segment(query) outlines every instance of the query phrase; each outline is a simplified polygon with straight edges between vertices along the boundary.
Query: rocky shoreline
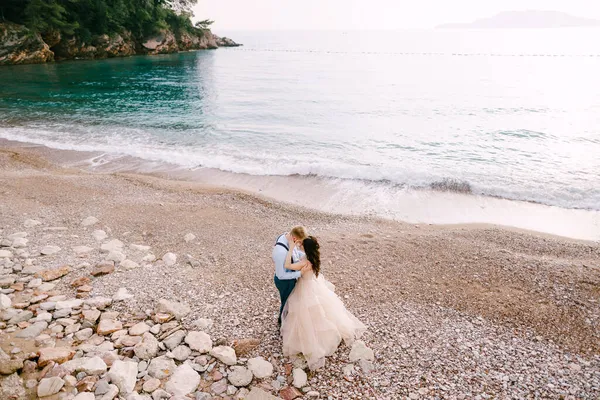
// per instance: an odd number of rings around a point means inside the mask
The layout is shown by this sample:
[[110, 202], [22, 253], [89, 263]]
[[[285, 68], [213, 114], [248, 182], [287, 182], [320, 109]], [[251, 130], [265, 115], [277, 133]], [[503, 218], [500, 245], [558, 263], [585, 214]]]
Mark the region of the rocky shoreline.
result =
[[[301, 358], [289, 363], [281, 363], [272, 355], [247, 357], [260, 343], [260, 339], [244, 338], [231, 341], [210, 338], [213, 320], [206, 318], [188, 319], [191, 309], [186, 303], [164, 299], [157, 299], [154, 310], [118, 311], [111, 305], [130, 303], [135, 296], [124, 286], [106, 297], [97, 293], [93, 283], [105, 275], [126, 271], [175, 265], [179, 261], [176, 254], [167, 251], [158, 261], [150, 246], [123, 242], [109, 237], [105, 230], [97, 229], [88, 232], [98, 246], [77, 245], [77, 240], [72, 241], [70, 251], [55, 245], [40, 246], [30, 241], [29, 231], [43, 232], [46, 237], [55, 235], [76, 237], [65, 227], [43, 227], [40, 221], [28, 219], [23, 222], [23, 231], [4, 236], [0, 241], [0, 341], [0, 376], [0, 399], [42, 398], [46, 399], [111, 400], [118, 398], [130, 400], [189, 399], [274, 399], [273, 392], [285, 400], [291, 400], [300, 397], [319, 398], [320, 394], [309, 386], [305, 363]], [[373, 369], [374, 353], [358, 340], [350, 353], [350, 361], [366, 372]], [[70, 252], [69, 265], [46, 269], [49, 260], [62, 252]], [[102, 260], [93, 265], [85, 261], [94, 250], [99, 250]], [[99, 223], [97, 218], [91, 216], [81, 220], [81, 227], [91, 227]], [[184, 263], [194, 266], [200, 263], [188, 255]], [[190, 243], [197, 238], [189, 232], [182, 240]]]
[[187, 32], [181, 32], [177, 34], [168, 30], [164, 30], [140, 42], [136, 41], [129, 32], [111, 35], [101, 35], [94, 38], [89, 42], [85, 42], [75, 37], [66, 37], [57, 32], [52, 32], [42, 35], [31, 31], [24, 26], [6, 22], [0, 24], [0, 65], [31, 64], [36, 64], [62, 60], [79, 59], [99, 59], [137, 55], [151, 55], [208, 49], [216, 49], [220, 47], [236, 47], [241, 45], [231, 39], [215, 35], [208, 29], [198, 30], [198, 34]]
[[[48, 160], [59, 155], [44, 148], [16, 144], [0, 149], [0, 278], [2, 298], [0, 345], [5, 355], [0, 363], [8, 374], [0, 376], [0, 399], [23, 391], [30, 396], [59, 390], [48, 398], [101, 399], [108, 394], [128, 398], [255, 398], [400, 399], [542, 398], [595, 399], [600, 395], [600, 267], [600, 245], [491, 227], [409, 225], [392, 221], [325, 214], [234, 191], [142, 175], [93, 173], [55, 166]], [[342, 345], [322, 370], [308, 373], [298, 361], [283, 357], [276, 322], [278, 303], [270, 254], [275, 236], [296, 223], [303, 223], [321, 241], [322, 271], [347, 306], [369, 328], [356, 348]], [[173, 390], [182, 375], [195, 386], [196, 378], [200, 383], [183, 397]], [[170, 376], [161, 376], [149, 366], [169, 363]], [[267, 367], [271, 365], [274, 372], [263, 379], [253, 363]], [[67, 359], [47, 360], [57, 349], [67, 352]], [[221, 350], [237, 358], [233, 366], [221, 360]], [[130, 395], [120, 394], [123, 381], [134, 387]], [[198, 339], [207, 345], [200, 351], [191, 347]]]

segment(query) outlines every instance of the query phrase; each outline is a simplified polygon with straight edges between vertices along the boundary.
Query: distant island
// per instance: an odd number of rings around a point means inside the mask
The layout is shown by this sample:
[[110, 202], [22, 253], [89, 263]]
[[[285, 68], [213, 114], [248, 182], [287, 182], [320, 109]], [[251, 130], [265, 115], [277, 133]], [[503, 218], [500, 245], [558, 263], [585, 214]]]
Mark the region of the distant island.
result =
[[1, 0], [0, 5], [0, 65], [43, 63], [67, 59], [97, 59], [128, 56], [138, 54], [151, 55], [212, 48], [238, 46], [233, 40], [213, 35], [209, 27], [213, 21], [205, 20], [192, 23], [192, 7], [198, 0], [87, 0], [83, 1], [63, 0]]
[[438, 25], [436, 29], [458, 29], [463, 28], [486, 29], [507, 29], [530, 28], [552, 28], [575, 27], [600, 27], [600, 20], [573, 16], [566, 13], [554, 11], [545, 11], [530, 10], [526, 11], [512, 11], [502, 12], [492, 17], [478, 19], [470, 23], [450, 23]]

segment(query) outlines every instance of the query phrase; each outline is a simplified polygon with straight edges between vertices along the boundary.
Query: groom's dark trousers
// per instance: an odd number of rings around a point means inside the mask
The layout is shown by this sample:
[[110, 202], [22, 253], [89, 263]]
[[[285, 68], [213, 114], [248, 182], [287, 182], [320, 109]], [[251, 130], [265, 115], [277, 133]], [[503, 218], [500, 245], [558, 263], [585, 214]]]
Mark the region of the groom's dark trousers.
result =
[[282, 321], [282, 316], [283, 310], [288, 298], [292, 292], [296, 284], [296, 279], [281, 280], [275, 276], [274, 278], [274, 282], [279, 292], [280, 296], [281, 304], [278, 321], [278, 324], [281, 325]]

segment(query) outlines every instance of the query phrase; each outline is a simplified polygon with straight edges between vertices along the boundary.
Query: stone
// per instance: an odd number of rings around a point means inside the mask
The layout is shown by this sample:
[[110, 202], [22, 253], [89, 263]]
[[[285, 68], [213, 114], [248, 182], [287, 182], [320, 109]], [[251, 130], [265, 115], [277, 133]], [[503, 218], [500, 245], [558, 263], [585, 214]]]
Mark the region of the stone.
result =
[[79, 287], [90, 284], [91, 282], [90, 278], [86, 277], [80, 277], [71, 281], [70, 285], [73, 287]]
[[48, 327], [48, 323], [44, 321], [40, 321], [33, 324], [24, 329], [16, 334], [15, 337], [20, 338], [28, 339], [32, 339], [38, 336]]
[[112, 320], [104, 319], [106, 320], [101, 320], [97, 328], [96, 333], [100, 335], [107, 335], [122, 329], [122, 324], [120, 321]]
[[142, 337], [142, 341], [134, 346], [133, 350], [136, 356], [140, 359], [144, 360], [148, 360], [154, 357], [158, 354], [159, 348], [159, 343], [157, 339], [149, 332], [145, 332]]
[[154, 262], [156, 260], [156, 256], [154, 254], [150, 253], [147, 253], [142, 259], [142, 261], [149, 262]]
[[136, 385], [137, 367], [137, 363], [132, 361], [127, 361], [115, 360], [108, 373], [109, 380], [118, 387], [121, 394], [127, 394], [132, 393]]
[[176, 254], [169, 252], [164, 255], [163, 255], [162, 259], [166, 266], [172, 266], [176, 264], [177, 258]]
[[4, 294], [0, 294], [0, 310], [4, 310], [10, 308], [12, 304], [12, 302], [10, 298], [6, 295]]
[[16, 249], [17, 248], [22, 248], [27, 246], [28, 240], [29, 239], [23, 238], [15, 238], [12, 243], [12, 247]]
[[84, 218], [83, 221], [81, 223], [82, 226], [86, 227], [91, 226], [95, 224], [100, 221], [95, 217], [91, 216]]
[[116, 239], [113, 239], [108, 242], [101, 245], [101, 252], [105, 253], [109, 253], [115, 251], [121, 252], [123, 248], [123, 244], [120, 240]]
[[293, 383], [291, 384], [297, 388], [301, 388], [307, 385], [308, 378], [307, 375], [304, 370], [303, 370], [299, 368], [295, 368], [292, 373], [293, 379]]
[[13, 276], [6, 276], [8, 277], [0, 278], [0, 287], [3, 288], [7, 288], [14, 284], [16, 280], [17, 279]]
[[152, 316], [153, 321], [158, 324], [162, 324], [167, 322], [174, 318], [173, 317], [171, 314], [163, 313], [157, 313]]
[[219, 395], [225, 392], [226, 392], [228, 386], [227, 379], [222, 379], [218, 381], [213, 383], [210, 388], [211, 388], [211, 392], [215, 393], [215, 394]]
[[81, 324], [78, 323], [65, 327], [64, 333], [65, 331], [65, 335], [73, 334], [77, 332], [81, 328]]
[[80, 299], [71, 299], [69, 300], [61, 301], [57, 301], [55, 307], [56, 310], [66, 309], [70, 309], [79, 308], [83, 305], [83, 301]]
[[38, 351], [39, 358], [38, 359], [38, 364], [41, 368], [45, 366], [52, 362], [60, 364], [64, 363], [72, 359], [75, 353], [71, 348], [63, 347], [55, 347], [53, 348], [43, 348]]
[[166, 391], [176, 396], [184, 396], [195, 391], [200, 383], [200, 375], [195, 371], [192, 368], [189, 364], [181, 364], [175, 371], [166, 383], [165, 388]]
[[99, 317], [100, 317], [101, 313], [99, 310], [95, 310], [91, 309], [92, 310], [84, 310], [83, 309], [82, 314], [84, 321], [87, 321], [91, 323], [91, 324], [95, 324]]
[[185, 336], [185, 341], [189, 346], [193, 350], [197, 351], [201, 353], [206, 353], [211, 351], [213, 343], [209, 335], [203, 332], [191, 331]]
[[151, 246], [142, 245], [136, 244], [130, 244], [130, 246], [129, 246], [132, 250], [140, 252], [146, 252], [150, 250]]
[[280, 397], [284, 400], [292, 400], [302, 396], [302, 394], [299, 390], [294, 387], [290, 386], [288, 386], [283, 389], [279, 392]]
[[31, 228], [36, 226], [41, 225], [41, 222], [33, 219], [26, 219], [23, 225], [27, 228]]
[[75, 400], [95, 400], [95, 397], [93, 393], [89, 392], [81, 392], [83, 393], [79, 393], [72, 399]]
[[148, 367], [148, 374], [152, 377], [159, 379], [164, 379], [172, 375], [176, 368], [175, 362], [171, 359], [164, 356], [163, 356], [152, 359]]
[[184, 345], [181, 345], [177, 347], [172, 351], [173, 358], [179, 361], [184, 361], [189, 358], [192, 352], [190, 348]]
[[259, 379], [263, 379], [269, 377], [273, 374], [273, 365], [261, 357], [257, 357], [248, 360], [247, 364], [249, 368], [253, 374], [255, 376]]
[[[23, 381], [16, 372], [0, 380], [0, 399], [24, 399], [28, 398], [25, 388], [23, 386]], [[37, 385], [37, 381], [34, 380], [34, 385], [31, 387], [35, 387]]]
[[113, 297], [113, 301], [125, 301], [130, 299], [134, 297], [134, 295], [128, 292], [127, 288], [119, 288], [118, 290]]
[[144, 322], [139, 322], [131, 327], [128, 332], [130, 336], [131, 335], [134, 336], [138, 336], [142, 335], [150, 330], [150, 326], [149, 326]]
[[41, 254], [44, 255], [52, 255], [57, 253], [62, 250], [61, 249], [60, 247], [51, 245], [46, 245], [48, 246], [44, 246], [40, 251]]
[[11, 360], [9, 356], [3, 353], [0, 348], [0, 354], [4, 354], [6, 358], [0, 357], [0, 375], [8, 375], [12, 374], [16, 372], [24, 367], [24, 359], [13, 359]]
[[248, 338], [244, 339], [240, 339], [233, 342], [233, 347], [238, 357], [243, 356], [249, 353], [260, 345], [260, 340], [253, 338]]
[[245, 367], [241, 366], [233, 366], [228, 374], [228, 379], [231, 384], [237, 387], [242, 387], [246, 386], [250, 384], [253, 378], [253, 374], [250, 370]]
[[44, 283], [38, 287], [38, 291], [42, 292], [46, 292], [50, 291], [54, 289], [56, 285], [54, 283], [50, 283], [46, 282], [47, 283]]
[[86, 246], [76, 246], [72, 248], [72, 249], [75, 254], [78, 255], [86, 254], [92, 252], [94, 249], [90, 247]]
[[75, 338], [80, 341], [84, 341], [90, 338], [93, 334], [93, 330], [90, 328], [85, 328], [76, 333], [75, 334]]
[[126, 259], [120, 263], [120, 266], [126, 270], [130, 270], [135, 269], [140, 267], [140, 265], [132, 260]]
[[13, 255], [11, 251], [7, 250], [0, 250], [0, 258], [12, 258]]
[[107, 366], [105, 362], [99, 356], [94, 356], [81, 365], [81, 367], [75, 370], [78, 371], [84, 372], [88, 375], [100, 375], [104, 374], [107, 370]]
[[40, 381], [37, 389], [37, 393], [38, 397], [50, 396], [54, 394], [58, 393], [65, 383], [64, 380], [58, 377], [53, 377], [49, 378], [44, 378]]
[[[98, 395], [103, 395], [107, 393], [110, 389], [110, 385], [108, 381], [105, 379], [101, 379], [96, 383], [95, 388], [95, 394]], [[117, 395], [118, 393], [118, 387], [117, 389]]]
[[234, 349], [228, 346], [218, 346], [211, 349], [210, 351], [210, 355], [216, 358], [222, 362], [227, 365], [235, 365], [237, 362], [237, 358]]
[[316, 391], [312, 390], [306, 393], [306, 397], [310, 399], [316, 399], [320, 397], [320, 393]]
[[104, 275], [109, 274], [114, 272], [115, 268], [114, 266], [114, 262], [110, 261], [103, 261], [99, 263], [98, 263], [91, 272], [91, 275], [96, 276]]
[[74, 384], [76, 385], [71, 385], [76, 387], [79, 392], [91, 392], [95, 385], [98, 380], [98, 376], [87, 376]]
[[145, 381], [142, 387], [143, 391], [148, 392], [146, 393], [151, 393], [153, 392], [160, 387], [161, 383], [161, 381], [155, 378], [152, 378], [146, 381]]
[[68, 274], [72, 269], [68, 266], [64, 266], [54, 269], [48, 269], [37, 272], [34, 276], [37, 278], [41, 278], [44, 282], [52, 281], [62, 277]]
[[197, 392], [195, 396], [195, 400], [209, 400], [213, 399], [213, 396], [211, 394], [204, 392]]
[[127, 256], [123, 253], [119, 251], [113, 251], [109, 252], [105, 259], [106, 261], [121, 262], [125, 261], [126, 257]]
[[94, 307], [100, 310], [104, 310], [104, 309], [112, 304], [112, 299], [99, 296], [95, 297], [93, 297], [88, 299], [83, 302], [90, 307]]
[[152, 394], [152, 399], [155, 400], [169, 399], [171, 396], [169, 393], [161, 389], [156, 389]]
[[367, 347], [363, 341], [358, 340], [353, 343], [349, 358], [351, 362], [355, 362], [359, 360], [363, 360], [374, 361], [374, 351]]
[[362, 370], [365, 374], [370, 374], [375, 368], [373, 362], [368, 360], [361, 359], [358, 363]]
[[106, 232], [103, 230], [94, 230], [92, 234], [92, 237], [97, 241], [103, 241], [107, 236]]
[[175, 332], [166, 338], [163, 342], [166, 347], [171, 350], [177, 347], [182, 341], [186, 335], [184, 331], [180, 330]]
[[190, 233], [189, 233], [184, 236], [184, 240], [187, 244], [188, 243], [196, 239], [196, 236], [194, 234]]
[[116, 398], [118, 398], [117, 397], [119, 393], [119, 389], [116, 385], [112, 384], [108, 386], [108, 391], [98, 400], [112, 400]]

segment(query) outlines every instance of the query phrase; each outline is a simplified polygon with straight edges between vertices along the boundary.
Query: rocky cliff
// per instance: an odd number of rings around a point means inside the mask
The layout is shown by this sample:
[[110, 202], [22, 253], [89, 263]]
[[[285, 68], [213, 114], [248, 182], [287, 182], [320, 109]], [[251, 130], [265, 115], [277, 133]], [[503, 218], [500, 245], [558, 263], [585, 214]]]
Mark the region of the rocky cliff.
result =
[[93, 38], [89, 43], [72, 36], [63, 36], [58, 32], [50, 32], [43, 35], [33, 32], [24, 26], [10, 23], [0, 23], [0, 65], [44, 63], [56, 60], [75, 59], [97, 59], [129, 56], [137, 54], [152, 55], [204, 49], [215, 49], [219, 47], [234, 47], [240, 45], [229, 39], [216, 36], [209, 30], [202, 30], [199, 34], [186, 32], [176, 34], [168, 30], [163, 30], [157, 34], [137, 42], [129, 32], [112, 35], [103, 35]]

